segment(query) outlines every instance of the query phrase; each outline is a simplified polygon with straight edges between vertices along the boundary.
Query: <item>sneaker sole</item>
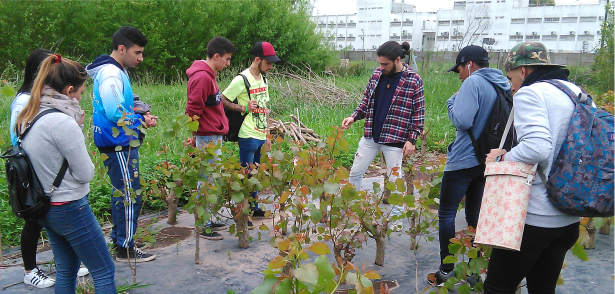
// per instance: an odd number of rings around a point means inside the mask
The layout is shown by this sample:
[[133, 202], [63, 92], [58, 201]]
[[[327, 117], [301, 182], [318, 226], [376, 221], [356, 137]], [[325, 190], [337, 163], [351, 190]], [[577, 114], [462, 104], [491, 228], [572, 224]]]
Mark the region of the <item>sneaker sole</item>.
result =
[[121, 262], [129, 262], [138, 263], [147, 262], [155, 259], [156, 257], [156, 255], [152, 255], [152, 256], [145, 258], [137, 258], [139, 259], [131, 258], [122, 258], [116, 257], [116, 261]]
[[215, 240], [213, 241], [223, 240], [224, 238], [223, 236], [215, 237], [210, 237], [201, 235], [200, 237], [207, 240]]
[[226, 226], [218, 227], [213, 227], [211, 228], [213, 232], [214, 231], [224, 231], [228, 229], [228, 226], [224, 225]]

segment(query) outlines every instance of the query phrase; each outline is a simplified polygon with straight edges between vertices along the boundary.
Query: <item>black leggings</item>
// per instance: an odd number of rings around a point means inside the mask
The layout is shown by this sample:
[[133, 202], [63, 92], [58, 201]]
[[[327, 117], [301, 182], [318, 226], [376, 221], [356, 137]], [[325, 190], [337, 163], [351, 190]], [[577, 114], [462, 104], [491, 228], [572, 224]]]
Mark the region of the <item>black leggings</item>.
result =
[[21, 234], [21, 250], [24, 267], [25, 271], [30, 271], [36, 267], [36, 263], [37, 243], [41, 233], [42, 227], [37, 221], [30, 220], [26, 220]]
[[488, 266], [487, 275], [484, 285], [485, 294], [493, 293], [502, 294], [514, 294], [521, 281], [526, 277], [528, 293], [537, 293], [544, 294], [555, 293], [556, 284], [567, 252], [576, 242], [579, 236], [579, 222], [560, 228], [542, 228], [529, 225], [525, 225], [520, 252], [500, 249], [493, 249]]

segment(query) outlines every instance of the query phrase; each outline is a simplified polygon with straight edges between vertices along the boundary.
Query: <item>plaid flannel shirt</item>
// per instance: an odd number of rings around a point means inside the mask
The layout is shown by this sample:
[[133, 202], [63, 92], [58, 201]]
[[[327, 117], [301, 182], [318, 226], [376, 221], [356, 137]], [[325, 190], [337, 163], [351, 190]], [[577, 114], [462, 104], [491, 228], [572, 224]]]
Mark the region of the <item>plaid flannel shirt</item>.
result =
[[[407, 141], [411, 141], [415, 142], [423, 130], [424, 124], [424, 99], [423, 82], [419, 75], [411, 70], [408, 66], [404, 65], [404, 69], [398, 85], [396, 89], [380, 135], [380, 143], [404, 143]], [[382, 72], [379, 66], [372, 74], [364, 94], [364, 98], [352, 115], [355, 121], [365, 118], [364, 133], [365, 138], [372, 138], [372, 133], [374, 110], [374, 94]]]

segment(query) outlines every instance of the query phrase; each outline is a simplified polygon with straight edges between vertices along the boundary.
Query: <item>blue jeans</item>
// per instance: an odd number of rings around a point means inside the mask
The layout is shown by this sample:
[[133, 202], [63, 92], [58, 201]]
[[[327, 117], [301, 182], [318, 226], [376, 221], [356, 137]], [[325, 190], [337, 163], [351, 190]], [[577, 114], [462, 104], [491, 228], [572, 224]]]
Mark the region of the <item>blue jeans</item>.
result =
[[[266, 142], [266, 140], [261, 140], [250, 138], [238, 138], [238, 142], [240, 150], [240, 160], [243, 167], [246, 167], [254, 163], [260, 163], [261, 155], [261, 148]], [[251, 197], [254, 201], [250, 201], [250, 206], [253, 211], [259, 209], [258, 202], [256, 201], [258, 192], [252, 192]]]
[[[196, 147], [200, 149], [206, 148], [209, 143], [218, 144], [222, 144], [223, 136], [219, 135], [211, 135], [209, 136], [195, 136], [196, 140]], [[212, 164], [219, 159], [222, 152], [219, 147], [215, 152], [216, 155], [214, 159], [208, 160], [208, 163]], [[197, 185], [199, 199], [202, 195], [200, 189], [201, 184], [200, 180]], [[212, 223], [212, 220], [207, 220], [205, 223], [205, 227], [210, 227]], [[208, 204], [207, 211], [211, 212]], [[208, 181], [210, 180], [208, 177]]]
[[485, 181], [484, 172], [486, 166], [481, 165], [470, 168], [452, 171], [445, 171], [442, 178], [440, 196], [440, 203], [438, 212], [439, 218], [439, 236], [441, 261], [440, 270], [447, 272], [454, 270], [454, 264], [444, 264], [443, 259], [450, 255], [448, 248], [450, 243], [450, 239], [455, 237], [455, 219], [458, 207], [465, 194], [465, 208], [466, 220], [469, 226], [476, 228], [480, 210]]
[[77, 273], [82, 261], [92, 275], [96, 293], [116, 293], [114, 277], [115, 267], [107, 248], [104, 236], [100, 226], [90, 208], [87, 195], [78, 200], [59, 206], [51, 206], [49, 212], [38, 221], [45, 229], [51, 245], [57, 269], [55, 289], [55, 293], [75, 293]]
[[[107, 173], [111, 181], [113, 187], [111, 197], [111, 212], [113, 224], [112, 230], [110, 236], [114, 243], [123, 248], [131, 247], [135, 244], [133, 237], [137, 230], [138, 219], [141, 207], [141, 196], [134, 193], [140, 188], [139, 165], [139, 160], [138, 149], [132, 149], [129, 151], [122, 151], [105, 153], [108, 157], [103, 163], [108, 169]], [[114, 197], [114, 191], [118, 191], [122, 194], [118, 197]]]

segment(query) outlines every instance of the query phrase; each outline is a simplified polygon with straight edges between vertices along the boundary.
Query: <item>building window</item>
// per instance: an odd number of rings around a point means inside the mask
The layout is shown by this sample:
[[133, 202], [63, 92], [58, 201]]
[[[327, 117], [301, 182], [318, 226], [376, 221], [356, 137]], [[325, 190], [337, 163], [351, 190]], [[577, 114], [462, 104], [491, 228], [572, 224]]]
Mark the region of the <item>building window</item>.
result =
[[542, 41], [557, 41], [557, 35], [543, 35], [542, 37]]
[[560, 41], [574, 41], [575, 39], [575, 35], [560, 35]]
[[413, 26], [413, 21], [407, 21], [402, 24], [404, 25]]
[[582, 41], [594, 41], [594, 35], [579, 35], [577, 40]]
[[464, 20], [453, 20], [452, 24], [455, 25], [462, 25], [464, 24]]
[[562, 20], [563, 23], [576, 23], [578, 19], [578, 17], [563, 17]]
[[456, 1], [458, 2], [454, 2], [454, 8], [452, 9], [457, 10], [465, 10], [466, 8], [466, 2], [464, 1]]
[[528, 18], [527, 21], [527, 23], [542, 23], [542, 18]]
[[512, 20], [511, 18], [511, 23], [514, 24], [523, 24], [525, 23], [525, 19], [523, 18], [513, 18]]
[[580, 22], [596, 22], [597, 17], [595, 16], [591, 16], [589, 17], [582, 17], [580, 18]]
[[523, 35], [510, 35], [509, 38], [510, 41], [523, 41]]
[[526, 35], [525, 39], [526, 41], [535, 40], [540, 40], [540, 36], [538, 35]]
[[556, 18], [546, 18], [544, 19], [545, 23], [559, 23], [560, 19], [559, 17], [554, 17]]
[[438, 21], [438, 25], [441, 26], [446, 26], [450, 25], [450, 21], [446, 20], [448, 21]]
[[437, 36], [437, 41], [447, 41], [449, 40], [449, 36]]

